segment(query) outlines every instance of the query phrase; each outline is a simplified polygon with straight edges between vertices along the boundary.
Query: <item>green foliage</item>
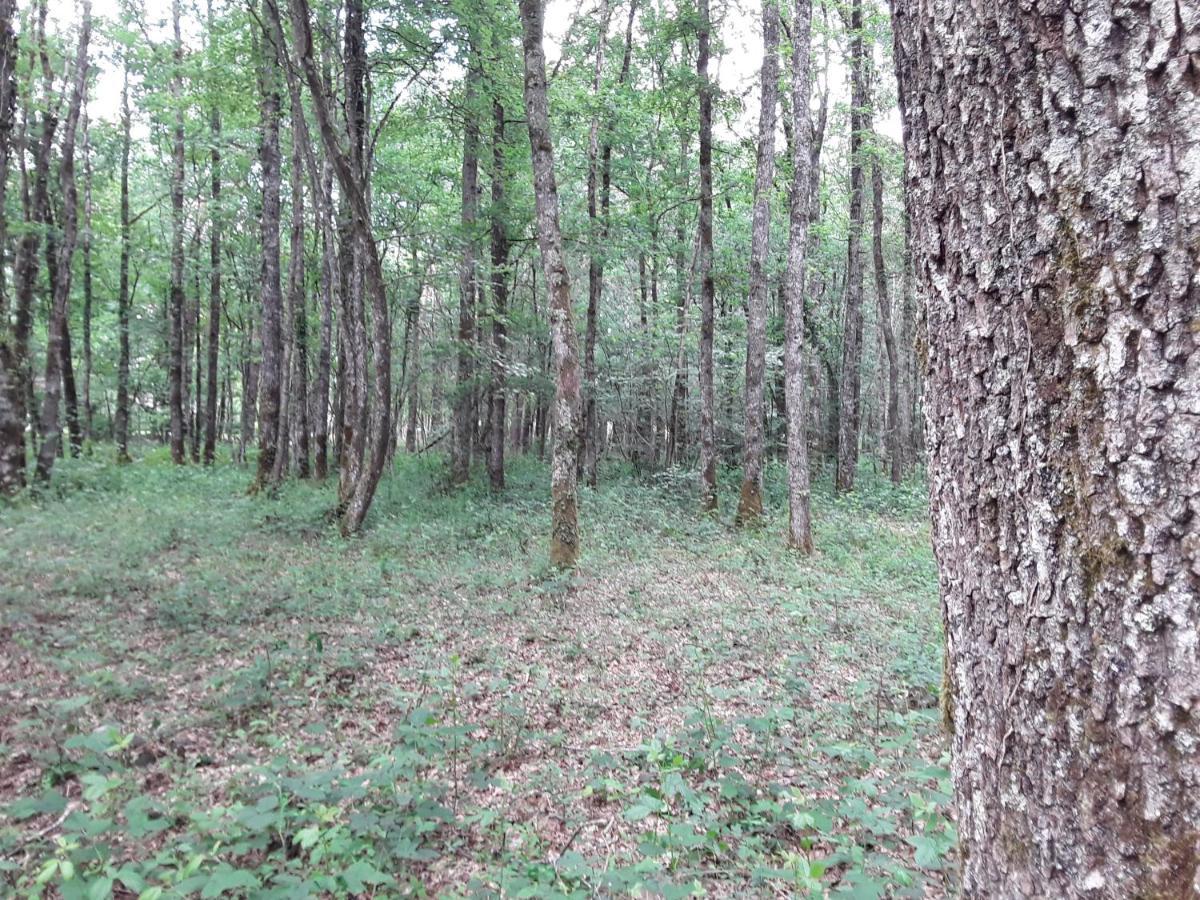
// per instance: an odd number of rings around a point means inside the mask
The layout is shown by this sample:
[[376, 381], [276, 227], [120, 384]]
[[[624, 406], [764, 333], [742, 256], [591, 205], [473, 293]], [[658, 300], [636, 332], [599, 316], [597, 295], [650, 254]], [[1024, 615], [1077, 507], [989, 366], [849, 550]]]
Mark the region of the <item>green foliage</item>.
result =
[[479, 482], [446, 494], [439, 461], [405, 456], [382, 486], [365, 536], [343, 541], [327, 518], [330, 488], [292, 482], [274, 499], [245, 497], [245, 470], [230, 466], [175, 468], [152, 454], [130, 466], [114, 466], [91, 459], [63, 461], [57, 490], [10, 506], [3, 526], [0, 625], [26, 675], [12, 697], [0, 838], [0, 883], [23, 895], [179, 897], [435, 894], [582, 897], [603, 894], [693, 896], [711, 890], [917, 897], [930, 885], [953, 889], [955, 842], [936, 699], [940, 646], [934, 572], [916, 484], [893, 489], [866, 471], [856, 501], [835, 500], [818, 486], [818, 555], [805, 561], [781, 550], [780, 469], [767, 473], [768, 523], [749, 533], [696, 513], [688, 475], [667, 472], [645, 480], [614, 466], [583, 499], [585, 553], [581, 570], [569, 578], [543, 568], [546, 470], [529, 458], [512, 459], [508, 491], [499, 497]]

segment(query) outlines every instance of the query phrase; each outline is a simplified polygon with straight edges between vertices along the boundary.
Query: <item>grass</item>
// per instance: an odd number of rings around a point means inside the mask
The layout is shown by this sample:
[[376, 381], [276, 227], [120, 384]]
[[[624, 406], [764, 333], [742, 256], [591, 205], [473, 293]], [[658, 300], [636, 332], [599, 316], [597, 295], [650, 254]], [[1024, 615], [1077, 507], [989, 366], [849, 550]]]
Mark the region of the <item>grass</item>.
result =
[[921, 485], [894, 487], [864, 471], [861, 488], [847, 500], [816, 490], [817, 554], [806, 561], [781, 550], [783, 473], [771, 468], [765, 490], [772, 519], [760, 530], [736, 531], [727, 524], [737, 501], [729, 486], [717, 519], [699, 515], [690, 473], [643, 477], [613, 466], [582, 499], [583, 558], [573, 577], [546, 568], [547, 474], [535, 461], [515, 459], [502, 497], [476, 485], [447, 494], [437, 460], [404, 457], [382, 484], [363, 536], [343, 541], [327, 518], [331, 486], [291, 483], [275, 498], [245, 496], [249, 473], [230, 464], [176, 469], [156, 450], [126, 468], [88, 459], [60, 463], [52, 492], [0, 508], [0, 883], [5, 894], [89, 897], [760, 895], [935, 896], [955, 890], [945, 740], [938, 727], [941, 635]]

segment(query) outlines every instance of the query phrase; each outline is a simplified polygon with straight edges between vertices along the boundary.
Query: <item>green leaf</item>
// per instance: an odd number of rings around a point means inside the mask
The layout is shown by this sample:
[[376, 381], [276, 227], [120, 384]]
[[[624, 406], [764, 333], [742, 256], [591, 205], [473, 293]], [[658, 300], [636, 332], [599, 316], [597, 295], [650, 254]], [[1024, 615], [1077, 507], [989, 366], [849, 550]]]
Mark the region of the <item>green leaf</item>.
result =
[[241, 888], [255, 889], [261, 885], [259, 879], [252, 871], [235, 869], [225, 864], [220, 864], [209, 877], [201, 893], [201, 898], [210, 898], [217, 897], [226, 892]]
[[394, 879], [381, 872], [370, 863], [363, 859], [354, 863], [342, 872], [341, 877], [345, 882], [349, 890], [354, 893], [361, 893], [365, 890], [367, 885], [377, 885], [389, 883]]

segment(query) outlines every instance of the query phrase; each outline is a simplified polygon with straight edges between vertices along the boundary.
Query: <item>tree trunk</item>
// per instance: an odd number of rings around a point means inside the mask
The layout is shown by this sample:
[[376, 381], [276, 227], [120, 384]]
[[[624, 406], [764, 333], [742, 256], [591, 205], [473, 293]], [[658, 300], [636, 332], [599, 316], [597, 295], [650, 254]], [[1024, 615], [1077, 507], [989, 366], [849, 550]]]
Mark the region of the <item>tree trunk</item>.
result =
[[84, 368], [82, 437], [88, 444], [88, 453], [92, 452], [89, 444], [93, 438], [93, 412], [91, 394], [91, 385], [93, 369], [92, 326], [93, 309], [92, 234], [92, 173], [89, 124], [85, 97], [83, 119], [84, 191], [84, 218], [82, 238], [83, 276], [83, 360]]
[[475, 237], [479, 190], [478, 181], [480, 132], [477, 113], [479, 72], [476, 48], [470, 47], [471, 59], [467, 72], [464, 105], [465, 115], [461, 189], [461, 227], [462, 253], [459, 266], [459, 291], [457, 373], [454, 413], [454, 440], [451, 453], [450, 479], [452, 484], [464, 484], [469, 476], [475, 421], [474, 351], [475, 347], [475, 305], [477, 289], [477, 269]]
[[745, 421], [743, 479], [735, 522], [739, 524], [756, 524], [763, 515], [762, 486], [764, 439], [764, 390], [767, 301], [767, 267], [769, 252], [770, 198], [774, 188], [775, 141], [778, 80], [779, 13], [774, 0], [763, 0], [764, 57], [761, 72], [761, 103], [752, 225], [752, 235], [747, 312], [747, 349], [745, 372]]
[[62, 237], [56, 248], [55, 274], [52, 280], [53, 293], [45, 373], [45, 384], [41, 422], [42, 443], [37, 456], [36, 478], [47, 483], [61, 443], [62, 436], [58, 410], [62, 383], [60, 370], [72, 278], [72, 262], [77, 241], [77, 192], [74, 174], [74, 155], [76, 135], [83, 97], [86, 90], [91, 19], [91, 0], [84, 0], [80, 33], [74, 68], [74, 83], [64, 124], [59, 173], [59, 183], [63, 198]]
[[[7, 216], [0, 214], [0, 495], [9, 495], [21, 489], [25, 482], [24, 409], [23, 382], [24, 357], [16, 326], [20, 316], [19, 307], [11, 308], [5, 277], [5, 266], [8, 244]], [[16, 106], [18, 47], [13, 21], [16, 10], [15, 0], [0, 0], [0, 210], [7, 210], [7, 186]], [[20, 164], [22, 176], [25, 172], [23, 155]]]
[[1200, 12], [1193, 3], [1110, 6], [1089, 0], [1074, 5], [895, 1], [894, 26], [907, 155], [907, 198], [918, 277], [928, 302], [927, 412], [933, 537], [939, 565], [953, 704], [953, 776], [967, 896], [1182, 897], [1200, 894], [1200, 516], [1200, 168], [1197, 157], [1196, 59], [1200, 51]]
[[898, 485], [903, 477], [903, 465], [899, 411], [900, 403], [899, 396], [900, 384], [898, 352], [892, 322], [892, 312], [883, 253], [883, 194], [884, 186], [882, 168], [877, 158], [872, 160], [873, 229], [873, 253], [875, 289], [879, 310], [879, 320], [887, 361], [887, 372], [886, 415], [884, 429], [891, 481]]
[[849, 232], [844, 307], [841, 376], [839, 387], [837, 463], [835, 488], [839, 493], [853, 490], [858, 458], [860, 419], [863, 316], [862, 305], [863, 272], [862, 249], [864, 174], [863, 144], [870, 100], [867, 84], [869, 62], [864, 34], [862, 0], [853, 0], [848, 26], [850, 31], [850, 75], [851, 79]]
[[493, 166], [491, 181], [491, 274], [493, 363], [491, 377], [491, 437], [488, 462], [489, 479], [492, 490], [503, 490], [504, 484], [505, 424], [506, 420], [507, 310], [510, 241], [507, 232], [505, 189], [504, 130], [504, 108], [497, 99], [493, 104], [493, 136], [492, 140]]
[[[210, 285], [208, 320], [207, 372], [203, 463], [210, 466], [214, 460], [218, 429], [217, 408], [221, 302], [221, 263], [220, 259], [222, 232], [220, 144], [221, 122], [218, 104], [213, 105], [210, 115], [210, 124], [212, 144], [210, 155], [211, 172], [210, 237]], [[213, 26], [212, 0], [208, 0], [208, 19], [210, 32]]]
[[[281, 67], [274, 35], [263, 29], [260, 114], [261, 132], [259, 154], [262, 176], [262, 206], [260, 224], [261, 265], [260, 274], [261, 338], [261, 362], [259, 372], [259, 407], [258, 411], [259, 453], [255, 478], [251, 487], [252, 492], [272, 486], [280, 437], [280, 418], [282, 370], [280, 229], [281, 207], [280, 111], [281, 101], [279, 80]], [[264, 22], [268, 11], [264, 0]]]
[[129, 463], [128, 442], [130, 419], [130, 304], [129, 268], [131, 235], [129, 189], [129, 169], [131, 146], [131, 117], [129, 104], [128, 61], [123, 60], [123, 84], [121, 98], [121, 123], [122, 133], [120, 175], [120, 248], [118, 302], [118, 357], [117, 394], [114, 427], [118, 463]]
[[699, 84], [699, 157], [700, 181], [699, 222], [699, 263], [701, 286], [701, 304], [699, 359], [700, 411], [700, 497], [702, 510], [713, 511], [717, 508], [717, 489], [713, 352], [715, 283], [713, 274], [712, 95], [708, 72], [711, 24], [708, 0], [699, 0], [699, 23], [697, 73]]
[[804, 351], [804, 295], [810, 220], [809, 205], [814, 202], [812, 141], [813, 131], [809, 114], [811, 24], [812, 0], [795, 0], [792, 28], [792, 54], [793, 178], [790, 195], [788, 255], [783, 294], [785, 310], [785, 390], [786, 402], [789, 524], [786, 545], [807, 554], [813, 550], [810, 507], [810, 480], [807, 442]]
[[172, 13], [174, 32], [174, 58], [171, 82], [171, 95], [175, 118], [172, 145], [172, 171], [170, 185], [172, 224], [170, 283], [168, 319], [168, 376], [171, 456], [176, 465], [185, 463], [183, 405], [183, 349], [184, 261], [183, 232], [184, 228], [183, 195], [185, 163], [182, 86], [183, 51], [180, 26], [180, 0], [172, 0]]
[[[340, 530], [345, 537], [360, 530], [385, 467], [391, 435], [391, 331], [389, 310], [378, 249], [372, 233], [368, 193], [368, 173], [364, 155], [365, 108], [356, 97], [351, 97], [351, 153], [345, 152], [334, 129], [325, 88], [313, 58], [311, 18], [307, 0], [292, 0], [290, 16], [297, 56], [309, 88], [321, 138], [348, 207], [356, 257], [362, 264], [356, 271], [371, 303], [370, 362], [373, 374], [360, 473], [344, 509]], [[366, 46], [363, 31], [363, 9], [360, 0], [349, 0], [347, 20], [347, 68], [349, 81], [358, 95], [366, 72]], [[278, 31], [278, 9], [271, 10]], [[366, 364], [363, 360], [362, 373], [365, 379]]]
[[553, 456], [551, 466], [552, 513], [550, 563], [563, 568], [574, 568], [579, 550], [576, 471], [580, 412], [580, 386], [577, 339], [573, 320], [569, 276], [562, 244], [549, 117], [543, 45], [543, 9], [541, 0], [519, 0], [523, 28], [524, 78], [526, 117], [532, 153], [537, 233], [549, 298], [550, 333], [555, 381]]
[[[305, 479], [310, 475], [308, 401], [307, 308], [304, 256], [304, 190], [303, 179], [304, 165], [302, 141], [304, 130], [293, 127], [293, 143], [291, 165], [291, 221], [288, 276], [289, 302], [292, 324], [292, 407], [295, 420], [296, 470], [298, 478]], [[293, 110], [293, 120], [303, 116], [303, 110], [297, 106]]]

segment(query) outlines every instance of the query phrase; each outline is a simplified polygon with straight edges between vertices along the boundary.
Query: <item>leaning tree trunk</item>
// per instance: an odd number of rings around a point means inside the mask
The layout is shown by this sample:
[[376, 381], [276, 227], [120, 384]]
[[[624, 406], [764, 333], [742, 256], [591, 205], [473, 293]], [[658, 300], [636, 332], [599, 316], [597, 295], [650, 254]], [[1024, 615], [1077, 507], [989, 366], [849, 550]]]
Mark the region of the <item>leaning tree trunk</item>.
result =
[[813, 131], [809, 114], [811, 25], [812, 0], [795, 0], [792, 28], [792, 92], [793, 140], [792, 149], [793, 177], [790, 194], [788, 256], [783, 291], [785, 314], [784, 368], [787, 424], [787, 454], [789, 521], [786, 545], [803, 553], [811, 553], [813, 546], [811, 531], [809, 462], [808, 458], [803, 348], [804, 336], [804, 297], [810, 218], [809, 204], [816, 202], [813, 143]]
[[553, 565], [569, 569], [575, 565], [579, 548], [576, 466], [579, 435], [580, 403], [580, 380], [577, 340], [572, 313], [570, 284], [560, 227], [547, 94], [543, 40], [543, 9], [541, 0], [519, 0], [523, 28], [524, 86], [527, 126], [532, 150], [537, 236], [548, 289], [551, 345], [556, 388], [553, 407], [554, 439], [551, 473], [552, 510], [550, 559]]
[[850, 74], [851, 80], [849, 229], [843, 322], [841, 377], [839, 385], [836, 474], [835, 487], [839, 493], [853, 490], [858, 458], [861, 417], [861, 378], [863, 327], [862, 295], [863, 284], [862, 234], [864, 222], [863, 198], [864, 190], [864, 163], [863, 140], [865, 135], [869, 97], [867, 82], [869, 62], [865, 45], [862, 0], [854, 0], [850, 13]]
[[59, 180], [63, 198], [62, 234], [56, 250], [52, 303], [45, 373], [45, 383], [41, 424], [43, 440], [37, 457], [36, 476], [39, 481], [48, 483], [62, 437], [58, 414], [62, 379], [60, 369], [71, 287], [72, 262], [77, 241], [77, 192], [74, 174], [74, 154], [76, 135], [82, 101], [86, 89], [88, 65], [88, 49], [91, 27], [91, 0], [84, 0], [81, 27], [74, 71], [75, 78], [63, 131]]
[[747, 312], [747, 351], [745, 371], [745, 443], [743, 465], [743, 479], [736, 519], [737, 524], [755, 524], [763, 515], [762, 487], [764, 440], [764, 390], [767, 300], [767, 266], [769, 251], [770, 195], [773, 191], [778, 83], [779, 12], [773, 0], [763, 0], [764, 57], [761, 72], [761, 103], [752, 225], [752, 235]]
[[700, 187], [698, 235], [699, 239], [699, 264], [701, 285], [700, 308], [699, 379], [700, 395], [700, 496], [702, 509], [711, 511], [717, 508], [717, 489], [713, 352], [715, 283], [713, 274], [712, 91], [708, 73], [711, 26], [709, 0], [699, 0], [699, 26], [697, 68], [699, 87], [699, 153]]
[[964, 891], [971, 896], [1185, 897], [1200, 894], [1200, 361], [1200, 107], [1196, 100], [1200, 12], [1194, 4], [1110, 4], [1087, 0], [1072, 5], [895, 0], [894, 20], [907, 156], [907, 197], [918, 276], [928, 303], [927, 410], [931, 504], [953, 693], [953, 777], [965, 867]]

